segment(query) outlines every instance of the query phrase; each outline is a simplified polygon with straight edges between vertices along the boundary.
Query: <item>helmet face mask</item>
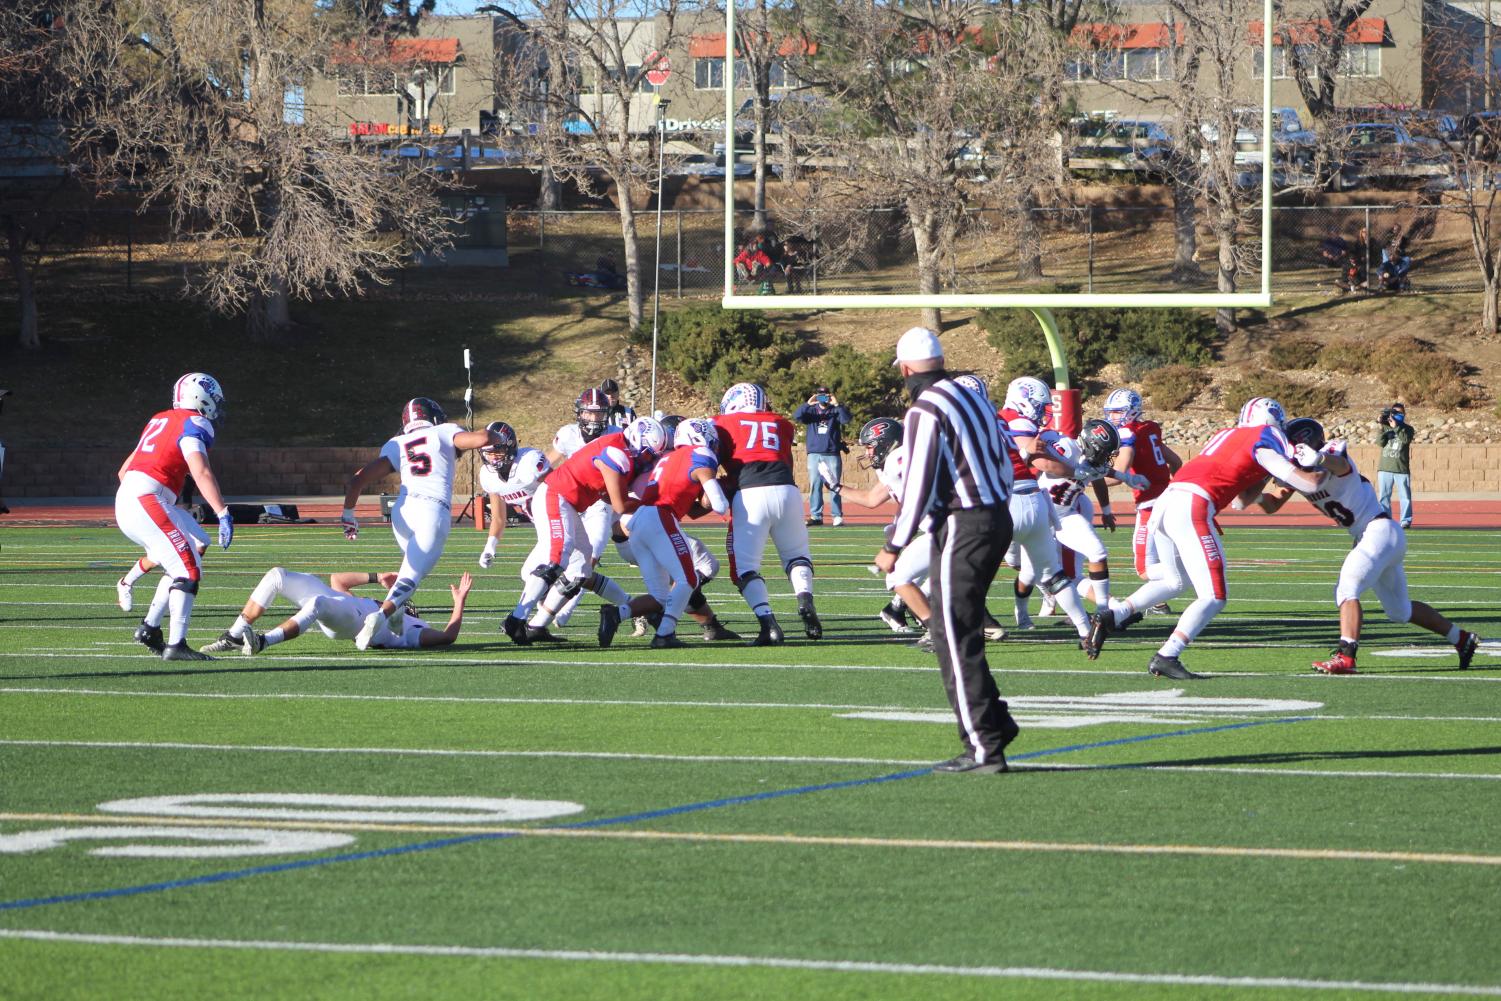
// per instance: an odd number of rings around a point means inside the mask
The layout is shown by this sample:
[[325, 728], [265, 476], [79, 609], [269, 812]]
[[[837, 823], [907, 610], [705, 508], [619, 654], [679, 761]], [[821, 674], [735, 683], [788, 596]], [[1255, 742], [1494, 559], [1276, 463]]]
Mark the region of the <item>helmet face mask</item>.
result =
[[222, 419], [226, 411], [222, 388], [216, 379], [206, 373], [194, 372], [183, 375], [174, 385], [172, 403], [174, 409], [185, 409], [195, 411], [210, 421]]
[[637, 456], [649, 459], [661, 454], [667, 447], [666, 435], [661, 423], [650, 417], [640, 417], [630, 422], [624, 430], [624, 435], [628, 448]]
[[1005, 405], [1024, 417], [1040, 425], [1045, 424], [1049, 415], [1051, 400], [1051, 394], [1045, 383], [1035, 377], [1023, 376], [1013, 380], [1009, 385], [1005, 399]]
[[425, 427], [434, 426], [448, 422], [446, 414], [440, 405], [431, 399], [418, 397], [408, 401], [402, 410], [401, 419], [403, 434]]
[[518, 450], [518, 442], [514, 431], [508, 423], [501, 421], [495, 421], [487, 425], [487, 430], [499, 434], [504, 440], [498, 445], [487, 445], [480, 449], [482, 460], [504, 480], [508, 478]]
[[1120, 436], [1116, 426], [1110, 422], [1098, 419], [1092, 419], [1086, 422], [1079, 438], [1083, 456], [1090, 465], [1100, 469], [1107, 466], [1121, 447]]
[[1141, 396], [1136, 390], [1123, 386], [1111, 392], [1107, 398], [1103, 410], [1107, 421], [1118, 428], [1135, 421], [1141, 417], [1143, 409]]
[[604, 393], [599, 388], [592, 388], [584, 391], [576, 401], [575, 406], [576, 420], [584, 441], [591, 442], [602, 434], [608, 425], [609, 403]]
[[860, 430], [858, 441], [863, 448], [863, 454], [857, 458], [857, 466], [862, 469], [880, 469], [892, 448], [901, 443], [904, 431], [902, 422], [894, 418], [878, 417], [867, 422]]

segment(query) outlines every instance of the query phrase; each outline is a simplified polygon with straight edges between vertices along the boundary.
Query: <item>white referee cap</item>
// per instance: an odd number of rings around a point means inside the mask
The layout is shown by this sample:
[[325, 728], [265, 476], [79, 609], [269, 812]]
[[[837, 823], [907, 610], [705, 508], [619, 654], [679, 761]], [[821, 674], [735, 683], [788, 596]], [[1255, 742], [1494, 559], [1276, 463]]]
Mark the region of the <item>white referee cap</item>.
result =
[[925, 327], [918, 326], [907, 330], [898, 340], [896, 348], [896, 357], [893, 366], [903, 363], [911, 363], [944, 357], [943, 348], [935, 332]]

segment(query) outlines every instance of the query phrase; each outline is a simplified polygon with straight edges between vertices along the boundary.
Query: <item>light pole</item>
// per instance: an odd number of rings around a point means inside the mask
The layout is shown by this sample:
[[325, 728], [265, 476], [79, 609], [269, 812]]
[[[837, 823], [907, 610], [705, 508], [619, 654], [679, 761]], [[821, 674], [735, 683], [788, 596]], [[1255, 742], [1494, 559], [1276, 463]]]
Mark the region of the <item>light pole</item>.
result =
[[651, 385], [650, 406], [652, 413], [656, 414], [657, 365], [659, 330], [663, 197], [665, 185], [664, 166], [665, 131], [666, 111], [671, 101], [658, 97], [657, 137], [658, 141], [658, 174], [656, 216], [656, 245], [655, 250]]

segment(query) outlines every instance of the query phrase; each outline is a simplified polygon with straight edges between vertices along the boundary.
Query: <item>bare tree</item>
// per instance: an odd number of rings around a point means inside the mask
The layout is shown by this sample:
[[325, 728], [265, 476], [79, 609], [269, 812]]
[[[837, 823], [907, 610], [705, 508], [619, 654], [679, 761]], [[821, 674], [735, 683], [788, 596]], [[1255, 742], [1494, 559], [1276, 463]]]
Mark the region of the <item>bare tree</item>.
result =
[[[499, 81], [500, 103], [513, 119], [537, 124], [529, 146], [551, 171], [588, 193], [602, 194], [612, 187], [621, 227], [630, 330], [639, 328], [643, 315], [644, 287], [636, 216], [659, 186], [656, 151], [650, 137], [656, 123], [646, 114], [656, 101], [644, 87], [645, 74], [655, 67], [644, 62], [651, 51], [668, 52], [676, 32], [680, 0], [532, 0], [512, 5], [486, 7], [503, 13], [528, 43]], [[540, 75], [549, 81], [544, 89], [535, 85]]]
[[[898, 212], [911, 234], [916, 251], [918, 288], [924, 294], [936, 294], [956, 280], [955, 243], [971, 216], [966, 210], [985, 203], [1015, 205], [1047, 177], [1054, 122], [1038, 110], [1043, 78], [1060, 69], [1058, 36], [1037, 12], [1023, 8], [998, 14], [995, 5], [967, 0], [938, 0], [898, 5], [851, 4], [832, 0], [811, 0], [799, 6], [806, 36], [819, 42], [819, 55], [795, 60], [793, 70], [829, 100], [812, 114], [819, 143], [848, 165], [848, 170], [824, 170], [810, 180], [807, 212], [850, 219], [880, 208]], [[925, 309], [924, 322], [936, 327], [940, 320], [938, 309]]]
[[1315, 186], [1324, 187], [1333, 179], [1343, 161], [1342, 143], [1338, 131], [1341, 122], [1336, 102], [1350, 30], [1371, 6], [1373, 0], [1274, 0], [1275, 32], [1274, 41], [1285, 51], [1287, 65], [1309, 112], [1312, 126], [1318, 138], [1314, 146], [1311, 179]]
[[19, 0], [22, 7], [53, 10], [47, 50], [58, 86], [46, 98], [67, 123], [80, 176], [104, 189], [126, 185], [138, 191], [140, 207], [166, 206], [176, 238], [215, 246], [219, 259], [194, 280], [190, 289], [219, 311], [245, 311], [252, 335], [276, 339], [290, 330], [289, 301], [328, 292], [359, 294], [361, 283], [402, 262], [408, 250], [439, 245], [446, 239], [446, 224], [432, 178], [422, 171], [398, 169], [369, 149], [288, 111], [288, 98], [342, 54], [365, 53], [378, 61], [386, 43], [363, 23], [297, 0], [133, 0], [128, 6], [96, 0]]
[[784, 57], [794, 52], [801, 54], [805, 48], [794, 35], [787, 33], [792, 13], [782, 4], [770, 3], [766, 0], [754, 0], [753, 6], [737, 12], [735, 42], [737, 66], [743, 66], [751, 91], [752, 137], [754, 167], [753, 228], [759, 231], [767, 230], [766, 199], [768, 170], [767, 141], [773, 114], [771, 95], [775, 75], [786, 72]]

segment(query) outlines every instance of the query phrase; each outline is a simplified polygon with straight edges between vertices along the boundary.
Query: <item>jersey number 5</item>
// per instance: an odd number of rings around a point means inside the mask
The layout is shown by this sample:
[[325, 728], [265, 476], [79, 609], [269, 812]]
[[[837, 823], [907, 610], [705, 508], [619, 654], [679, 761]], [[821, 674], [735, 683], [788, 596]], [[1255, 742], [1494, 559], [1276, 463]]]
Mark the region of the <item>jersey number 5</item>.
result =
[[425, 476], [430, 474], [432, 469], [432, 462], [430, 456], [419, 447], [426, 446], [429, 438], [425, 437], [408, 442], [404, 446], [405, 456], [411, 472], [413, 476]]
[[772, 451], [780, 451], [780, 439], [775, 423], [770, 421], [761, 422], [741, 420], [740, 424], [748, 429], [746, 446], [748, 450], [757, 448], [757, 438], [759, 432], [760, 446]]

